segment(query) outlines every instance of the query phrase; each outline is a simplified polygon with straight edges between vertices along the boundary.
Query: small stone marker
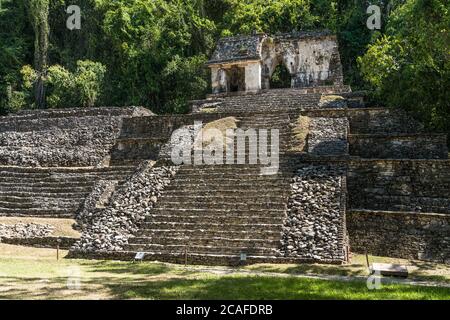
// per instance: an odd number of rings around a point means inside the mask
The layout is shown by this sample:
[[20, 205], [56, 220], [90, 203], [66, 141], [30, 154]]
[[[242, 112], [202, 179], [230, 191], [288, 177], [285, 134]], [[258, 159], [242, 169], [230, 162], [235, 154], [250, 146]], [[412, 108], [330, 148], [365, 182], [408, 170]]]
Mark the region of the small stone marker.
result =
[[137, 252], [134, 259], [136, 261], [141, 261], [143, 260], [145, 256], [145, 252]]
[[402, 265], [395, 264], [377, 263], [372, 263], [370, 270], [371, 274], [375, 273], [379, 273], [383, 276], [385, 276], [408, 277], [408, 270], [406, 266]]

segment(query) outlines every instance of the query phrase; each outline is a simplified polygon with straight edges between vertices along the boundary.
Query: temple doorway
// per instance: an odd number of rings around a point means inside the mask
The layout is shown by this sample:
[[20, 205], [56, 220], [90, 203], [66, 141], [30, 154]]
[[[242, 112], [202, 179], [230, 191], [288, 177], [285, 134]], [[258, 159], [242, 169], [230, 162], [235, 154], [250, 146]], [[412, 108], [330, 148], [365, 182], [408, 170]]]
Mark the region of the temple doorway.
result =
[[229, 87], [229, 92], [245, 91], [245, 68], [236, 66], [232, 66], [228, 71]]
[[291, 88], [291, 80], [292, 78], [290, 73], [286, 66], [282, 63], [281, 63], [277, 65], [277, 66], [272, 74], [272, 75], [269, 82], [270, 84], [270, 88]]

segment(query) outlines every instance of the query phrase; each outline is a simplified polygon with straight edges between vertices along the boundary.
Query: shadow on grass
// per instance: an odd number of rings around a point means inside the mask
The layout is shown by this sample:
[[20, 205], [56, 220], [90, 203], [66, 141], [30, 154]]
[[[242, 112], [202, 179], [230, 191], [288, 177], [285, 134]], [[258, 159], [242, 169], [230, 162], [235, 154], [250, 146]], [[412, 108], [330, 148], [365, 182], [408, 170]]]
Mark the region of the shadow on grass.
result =
[[[302, 278], [285, 278], [254, 276], [211, 276], [199, 274], [194, 278], [159, 274], [156, 278], [145, 275], [130, 278], [110, 277], [89, 277], [81, 279], [81, 285], [79, 290], [68, 290], [66, 277], [54, 277], [44, 283], [40, 283], [41, 278], [29, 278], [7, 277], [0, 278], [1, 283], [0, 298], [13, 299], [75, 299], [90, 298], [141, 299], [230, 299], [234, 300], [239, 299], [450, 299], [450, 288], [415, 287], [411, 286], [385, 285], [381, 290], [369, 291], [364, 282], [344, 281], [330, 281]], [[107, 294], [104, 296], [98, 295], [99, 291]]]
[[295, 279], [289, 278], [228, 276], [226, 277], [218, 277], [197, 279], [169, 279], [162, 281], [155, 281], [130, 284], [112, 285], [110, 288], [118, 298], [125, 299], [210, 299], [303, 299], [450, 299], [450, 289], [442, 288], [416, 287], [392, 285], [384, 286], [382, 290], [369, 291], [365, 283], [357, 282], [350, 282], [330, 281], [311, 279]]
[[274, 265], [261, 265], [251, 266], [249, 269], [253, 271], [264, 272], [281, 272], [289, 274], [308, 274], [327, 275], [350, 276], [363, 276], [368, 275], [364, 265], [352, 265], [351, 268], [345, 266], [323, 265], [305, 264], [301, 264], [284, 268], [281, 271], [278, 266]]
[[110, 260], [94, 260], [90, 261], [82, 261], [78, 262], [79, 265], [85, 267], [90, 272], [98, 273], [103, 272], [118, 274], [128, 274], [139, 275], [154, 276], [164, 274], [171, 272], [174, 269], [164, 264], [157, 263], [137, 262], [108, 261]]
[[81, 282], [79, 289], [70, 289], [68, 286], [68, 277], [53, 277], [50, 279], [46, 279], [29, 277], [25, 278], [15, 277], [0, 277], [1, 288], [0, 291], [0, 299], [12, 299], [16, 300], [27, 299], [81, 299], [90, 295], [96, 295], [98, 292], [98, 286], [95, 286]]

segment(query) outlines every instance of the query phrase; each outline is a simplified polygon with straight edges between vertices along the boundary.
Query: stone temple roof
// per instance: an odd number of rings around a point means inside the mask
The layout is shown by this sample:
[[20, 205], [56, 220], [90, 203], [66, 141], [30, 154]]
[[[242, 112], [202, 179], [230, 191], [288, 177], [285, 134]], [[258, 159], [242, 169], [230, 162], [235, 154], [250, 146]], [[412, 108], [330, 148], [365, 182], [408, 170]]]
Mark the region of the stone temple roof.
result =
[[[221, 38], [218, 42], [215, 50], [211, 58], [207, 63], [207, 65], [249, 60], [257, 60], [261, 59], [261, 49], [263, 40], [269, 36], [263, 33], [258, 34], [234, 36]], [[276, 40], [291, 39], [314, 38], [324, 37], [333, 35], [327, 29], [322, 31], [296, 31], [289, 33], [280, 33], [270, 36]]]
[[230, 62], [244, 60], [250, 60], [261, 59], [261, 46], [262, 40], [267, 36], [264, 34], [255, 34], [257, 35], [238, 36], [221, 38], [218, 43], [214, 52], [211, 58], [207, 64], [212, 64]]

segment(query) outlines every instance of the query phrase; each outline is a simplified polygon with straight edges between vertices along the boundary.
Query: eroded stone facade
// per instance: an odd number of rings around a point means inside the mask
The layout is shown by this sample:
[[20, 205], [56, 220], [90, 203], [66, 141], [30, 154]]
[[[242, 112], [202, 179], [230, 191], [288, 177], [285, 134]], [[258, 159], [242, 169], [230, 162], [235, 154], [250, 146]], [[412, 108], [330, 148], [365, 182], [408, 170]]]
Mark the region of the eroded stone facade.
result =
[[342, 69], [336, 36], [326, 32], [298, 32], [300, 33], [278, 34], [273, 36], [264, 34], [258, 34], [251, 36], [243, 36], [224, 38], [220, 40], [214, 53], [208, 64], [211, 70], [212, 89], [213, 93], [218, 93], [240, 91], [254, 92], [263, 89], [270, 89], [270, 80], [276, 68], [281, 65], [287, 68], [291, 77], [291, 87], [295, 88], [310, 87], [325, 85], [343, 85]]

